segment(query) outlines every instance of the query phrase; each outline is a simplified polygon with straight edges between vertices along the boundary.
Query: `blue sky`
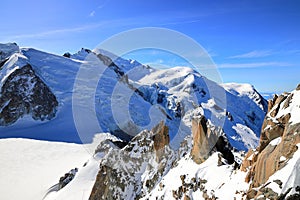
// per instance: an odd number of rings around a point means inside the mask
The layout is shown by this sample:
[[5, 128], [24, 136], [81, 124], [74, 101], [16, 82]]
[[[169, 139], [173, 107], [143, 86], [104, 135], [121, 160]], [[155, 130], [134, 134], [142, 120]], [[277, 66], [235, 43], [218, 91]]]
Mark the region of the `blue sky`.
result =
[[[241, 82], [252, 83], [260, 92], [273, 92], [290, 91], [294, 89], [300, 81], [298, 77], [300, 73], [300, 2], [296, 0], [269, 0], [210, 1], [194, 0], [181, 1], [177, 0], [153, 0], [149, 1], [137, 0], [55, 0], [42, 1], [30, 0], [25, 1], [15, 0], [3, 0], [1, 4], [1, 11], [0, 42], [16, 42], [23, 47], [32, 47], [54, 53], [61, 54], [65, 52], [76, 52], [82, 47], [93, 49], [101, 42], [113, 35], [133, 28], [152, 27], [162, 27], [171, 29], [181, 32], [194, 39], [208, 51], [218, 68], [224, 82]], [[149, 58], [137, 55], [133, 58], [142, 62], [149, 62]], [[159, 62], [169, 65], [177, 64], [166, 62], [163, 55]]]

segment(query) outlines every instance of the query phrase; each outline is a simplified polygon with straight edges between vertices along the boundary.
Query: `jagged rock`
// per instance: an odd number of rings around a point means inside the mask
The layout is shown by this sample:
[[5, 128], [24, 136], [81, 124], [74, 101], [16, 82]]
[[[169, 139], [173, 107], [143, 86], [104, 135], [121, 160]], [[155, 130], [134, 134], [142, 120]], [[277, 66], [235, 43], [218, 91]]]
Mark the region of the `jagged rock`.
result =
[[71, 53], [67, 52], [62, 55], [65, 57], [70, 58], [71, 57]]
[[[297, 144], [300, 143], [300, 123], [292, 124], [290, 122], [291, 114], [289, 113], [282, 115], [278, 115], [279, 108], [287, 108], [289, 105], [294, 94], [287, 93], [277, 97], [275, 96], [273, 100], [269, 101], [269, 113], [265, 119], [263, 126], [259, 145], [256, 151], [251, 150], [247, 153], [246, 157], [241, 166], [241, 170], [246, 171], [251, 168], [247, 175], [246, 180], [248, 182], [252, 181], [247, 196], [253, 198], [258, 196], [262, 193], [266, 198], [273, 199], [278, 199], [278, 194], [276, 194], [267, 187], [263, 187], [256, 195], [253, 188], [258, 188], [268, 180], [270, 176], [280, 169], [285, 166], [285, 162], [280, 161], [280, 157], [285, 157], [287, 160], [291, 158], [297, 149]], [[281, 137], [278, 143], [274, 143], [270, 144], [271, 140]], [[279, 179], [277, 182], [280, 188], [282, 183]], [[253, 158], [249, 159], [250, 155]]]
[[[280, 137], [283, 135], [286, 126], [290, 118], [290, 114], [288, 112], [288, 114], [281, 116], [276, 120], [280, 123], [275, 123], [273, 119], [267, 116], [264, 121], [262, 128], [262, 132], [260, 138], [260, 143], [258, 149], [260, 153], [269, 143], [269, 142], [275, 138]], [[288, 96], [284, 95], [280, 95], [279, 97], [274, 96], [273, 102], [275, 101], [273, 108], [269, 107], [268, 110], [270, 111], [270, 115], [271, 117], [275, 117], [276, 116], [281, 105], [282, 104], [286, 105], [291, 99], [293, 95], [292, 94]], [[271, 105], [269, 104], [269, 106], [273, 106]]]
[[280, 123], [284, 125], [288, 124], [289, 121], [291, 116], [289, 112], [288, 114], [284, 115], [279, 118], [276, 119], [280, 122], [278, 123]]
[[293, 97], [293, 94], [290, 94], [285, 101], [283, 107], [283, 109], [287, 109], [285, 108], [289, 107], [290, 104]]
[[12, 124], [25, 115], [30, 113], [34, 120], [49, 120], [55, 117], [56, 112], [58, 104], [56, 97], [51, 91], [47, 85], [37, 76], [31, 66], [32, 65], [27, 64], [19, 69], [17, 69], [9, 75], [9, 76], [5, 81], [1, 89], [0, 102], [0, 125], [5, 126]]
[[276, 94], [274, 94], [273, 99], [268, 100], [268, 110], [267, 112], [268, 114], [273, 107], [278, 97], [278, 95]]
[[222, 136], [220, 136], [217, 141], [214, 147], [216, 150], [217, 151], [221, 153], [222, 154], [221, 157], [225, 159], [228, 162], [226, 163], [222, 163], [225, 164], [233, 164], [235, 162], [234, 157], [234, 156], [231, 150], [232, 148], [226, 138]]
[[185, 193], [184, 198], [184, 200], [191, 200], [191, 198], [187, 195]]
[[299, 200], [300, 198], [300, 194], [294, 194], [292, 195], [287, 197], [286, 200]]
[[289, 159], [297, 149], [297, 145], [300, 141], [300, 123], [292, 126], [288, 125], [286, 126], [282, 137], [282, 141], [276, 146], [268, 145], [260, 152], [258, 156], [257, 161], [251, 170], [253, 175], [252, 187], [257, 187], [264, 183], [273, 174], [282, 167], [284, 166], [284, 163], [280, 162], [280, 157], [283, 156]]
[[163, 155], [162, 155], [164, 152], [164, 147], [170, 143], [170, 140], [168, 132], [169, 132], [167, 125], [166, 127], [163, 121], [161, 121], [157, 126], [152, 129], [152, 131], [154, 134], [153, 138], [154, 144], [154, 148], [156, 152], [156, 156], [157, 160], [158, 163], [161, 159]]
[[59, 190], [66, 186], [69, 183], [73, 180], [75, 176], [78, 171], [78, 168], [75, 168], [71, 170], [70, 171], [60, 178], [59, 182], [58, 187]]
[[257, 196], [263, 195], [264, 197], [262, 198], [267, 199], [278, 199], [278, 194], [275, 192], [270, 188], [266, 187], [263, 187], [259, 189], [259, 191], [256, 196]]
[[117, 178], [116, 175], [116, 173], [114, 173], [114, 170], [107, 166], [100, 165], [100, 169], [97, 176], [96, 181], [96, 182], [90, 195], [90, 196], [89, 200], [100, 200], [105, 199], [109, 200], [113, 200], [114, 198], [110, 192], [109, 191], [109, 184], [111, 184], [111, 180], [115, 178]]
[[[122, 149], [117, 148], [111, 149], [101, 161], [99, 171], [89, 199], [91, 200], [112, 199], [138, 199], [142, 197], [147, 193], [153, 189], [153, 188], [160, 180], [165, 171], [171, 167], [172, 160], [174, 160], [172, 151], [169, 147], [169, 139], [168, 128], [162, 122], [150, 131], [143, 131], [136, 136]], [[144, 173], [149, 173], [146, 180], [141, 178]], [[113, 143], [106, 140], [106, 145], [110, 145]], [[98, 149], [102, 149], [100, 146]]]
[[248, 190], [248, 192], [246, 194], [247, 199], [252, 199], [257, 195], [257, 191], [255, 189], [252, 189]]
[[278, 184], [281, 189], [282, 187], [282, 181], [277, 179], [277, 180], [272, 181]]
[[206, 200], [210, 199], [209, 198], [209, 194], [208, 196], [207, 191], [208, 190], [203, 191], [203, 193], [202, 197]]
[[[273, 117], [275, 117], [277, 114], [280, 108], [280, 104], [287, 98], [287, 96], [282, 94], [283, 95], [281, 95], [277, 98], [276, 99], [276, 100], [273, 107], [276, 109], [273, 109], [274, 110], [270, 112], [270, 116]], [[276, 108], [275, 107], [276, 105]]]
[[207, 159], [211, 152], [211, 151], [216, 144], [218, 140], [219, 136], [217, 134], [207, 127], [207, 121], [205, 117], [201, 116], [200, 118], [196, 118], [192, 120], [192, 127], [193, 143], [193, 147], [191, 153], [192, 158], [195, 162], [199, 164], [203, 162]]
[[[240, 168], [242, 172], [243, 171], [246, 172], [248, 168], [252, 166], [256, 161], [257, 159], [257, 155], [258, 155], [254, 149], [250, 149], [247, 153], [242, 163]], [[248, 182], [250, 181], [245, 181]]]
[[299, 83], [296, 89], [298, 92], [300, 89], [300, 85]]
[[[267, 122], [267, 125], [269, 125], [269, 128], [263, 130], [260, 137], [260, 143], [258, 149], [259, 152], [261, 152], [270, 142], [271, 141], [274, 139], [282, 136], [285, 128], [284, 125], [280, 123], [276, 124], [270, 120], [270, 121]], [[273, 125], [270, 125], [271, 124]]]
[[[202, 163], [203, 162], [210, 156], [213, 151], [217, 151], [222, 153], [222, 156], [220, 153], [220, 161], [219, 165], [228, 164], [232, 164], [236, 161], [234, 161], [234, 156], [231, 151], [232, 148], [229, 143], [224, 137], [220, 135], [221, 130], [218, 129], [214, 127], [213, 131], [209, 126], [208, 128], [208, 123], [205, 117], [201, 116], [202, 117], [193, 119], [192, 124], [193, 146], [191, 152], [192, 159], [198, 164]], [[228, 162], [226, 163], [221, 162], [222, 158], [223, 158]]]
[[125, 74], [124, 71], [121, 70], [120, 67], [115, 64], [112, 59], [105, 55], [101, 54], [97, 54], [97, 56], [104, 64], [105, 65], [109, 67], [110, 68], [115, 71], [118, 76], [121, 77]]

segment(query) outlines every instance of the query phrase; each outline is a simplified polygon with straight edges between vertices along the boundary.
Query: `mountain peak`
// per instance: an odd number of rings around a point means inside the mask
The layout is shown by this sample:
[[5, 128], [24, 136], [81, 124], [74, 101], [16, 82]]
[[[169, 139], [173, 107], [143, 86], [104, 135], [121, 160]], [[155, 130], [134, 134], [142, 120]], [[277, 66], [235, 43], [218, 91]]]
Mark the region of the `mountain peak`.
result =
[[6, 44], [0, 43], [0, 62], [5, 59], [6, 59], [12, 55], [12, 54], [20, 52], [20, 50], [19, 46], [15, 43], [4, 43]]

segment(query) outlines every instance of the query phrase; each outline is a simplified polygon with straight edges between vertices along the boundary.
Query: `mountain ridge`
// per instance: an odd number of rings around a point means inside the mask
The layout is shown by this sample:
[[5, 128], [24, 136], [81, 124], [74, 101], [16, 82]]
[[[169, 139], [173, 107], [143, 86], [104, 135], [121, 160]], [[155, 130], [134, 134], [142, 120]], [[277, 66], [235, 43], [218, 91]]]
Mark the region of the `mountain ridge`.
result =
[[[172, 146], [177, 148], [191, 126], [190, 120], [192, 115], [204, 112], [208, 119], [215, 123], [225, 123], [224, 127], [228, 133], [230, 142], [240, 144], [237, 148], [246, 149], [258, 143], [256, 139], [247, 144], [249, 140], [241, 140], [242, 135], [251, 132], [259, 134], [258, 124], [262, 123], [264, 112], [263, 107], [266, 102], [254, 89], [251, 97], [246, 99], [227, 92], [219, 85], [207, 79], [193, 70], [180, 67], [168, 70], [158, 70], [131, 60], [125, 60], [103, 50], [92, 50], [83, 49], [69, 58], [55, 55], [29, 48], [18, 48], [18, 52], [8, 56], [15, 59], [6, 61], [5, 65], [20, 67], [30, 63], [35, 73], [50, 89], [57, 99], [58, 103], [57, 113], [53, 120], [41, 122], [20, 119], [17, 123], [24, 127], [23, 132], [13, 126], [0, 127], [1, 132], [7, 132], [2, 137], [23, 136], [31, 138], [51, 140], [57, 140], [88, 143], [92, 140], [94, 134], [99, 131], [92, 125], [86, 124], [86, 127], [91, 127], [86, 135], [77, 135], [77, 128], [74, 123], [72, 104], [74, 100], [74, 91], [73, 84], [78, 77], [76, 76], [80, 69], [104, 64], [107, 68], [100, 76], [100, 80], [94, 79], [80, 80], [82, 84], [90, 88], [91, 82], [99, 82], [96, 88], [95, 102], [99, 102], [96, 106], [96, 116], [103, 132], [114, 132], [117, 136], [127, 140], [144, 129], [151, 129], [163, 118], [169, 126]], [[231, 104], [232, 100], [236, 102], [244, 102], [252, 107], [253, 113], [241, 113]], [[210, 96], [213, 90], [220, 91], [229, 102], [226, 106], [226, 101]], [[90, 96], [82, 96], [78, 101], [79, 110], [88, 111], [83, 102]], [[45, 133], [39, 135], [33, 134], [36, 123], [43, 127], [39, 130]], [[144, 117], [149, 115], [149, 111], [154, 112], [157, 119]], [[253, 104], [251, 98], [261, 98], [261, 102]], [[245, 122], [252, 128], [248, 130], [241, 127]], [[126, 98], [121, 99], [114, 95], [119, 92]], [[126, 113], [129, 104], [129, 115], [121, 116], [121, 112]], [[128, 132], [127, 125], [132, 127], [129, 131], [137, 130], [133, 133]], [[30, 132], [27, 136], [24, 132], [27, 128]], [[105, 53], [116, 58], [110, 59]], [[89, 95], [90, 89], [83, 91]], [[61, 135], [55, 134], [58, 132], [66, 132]], [[252, 122], [253, 115], [258, 117]], [[190, 95], [196, 95], [189, 101]], [[1, 74], [5, 75], [2, 67]], [[87, 112], [88, 116], [93, 112]], [[55, 122], [56, 126], [50, 125]], [[125, 94], [126, 90], [130, 95]], [[2, 83], [6, 80], [2, 78]], [[107, 98], [112, 99], [107, 102]], [[5, 107], [3, 103], [0, 107]], [[113, 105], [111, 109], [108, 105]], [[232, 126], [237, 127], [232, 130]], [[228, 119], [228, 115], [232, 122]]]

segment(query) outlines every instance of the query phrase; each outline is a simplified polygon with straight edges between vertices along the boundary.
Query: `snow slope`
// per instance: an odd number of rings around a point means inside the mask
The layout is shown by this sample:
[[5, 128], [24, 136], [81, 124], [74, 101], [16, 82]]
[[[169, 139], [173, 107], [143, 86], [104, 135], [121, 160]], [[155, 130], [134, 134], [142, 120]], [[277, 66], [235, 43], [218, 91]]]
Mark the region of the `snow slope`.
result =
[[[72, 169], [77, 168], [80, 170], [76, 173], [74, 180], [70, 184], [66, 186], [64, 191], [69, 187], [75, 185], [75, 189], [68, 194], [72, 194], [68, 199], [81, 199], [84, 197], [89, 196], [99, 168], [99, 162], [100, 157], [93, 157], [94, 151], [100, 142], [106, 139], [118, 140], [115, 137], [105, 133], [96, 134], [93, 140], [93, 143], [83, 145], [70, 143], [41, 141], [37, 140], [16, 138], [4, 139], [0, 139], [0, 149], [1, 153], [0, 162], [1, 162], [0, 169], [0, 199], [3, 200], [19, 199], [28, 200], [40, 200], [44, 198], [49, 188], [58, 183], [60, 177], [61, 177]], [[63, 194], [61, 194], [63, 199], [67, 199]], [[71, 198], [73, 194], [77, 198]], [[56, 193], [54, 191], [52, 195], [53, 197]]]
[[0, 199], [3, 200], [19, 199], [30, 200], [41, 200], [50, 186], [56, 184], [60, 177], [70, 170], [76, 167], [81, 167], [86, 160], [92, 155], [81, 145], [68, 143], [52, 142], [42, 141], [27, 139], [16, 139], [13, 138], [9, 139], [0, 139], [0, 149], [1, 153], [0, 160], [1, 163], [0, 168]]

